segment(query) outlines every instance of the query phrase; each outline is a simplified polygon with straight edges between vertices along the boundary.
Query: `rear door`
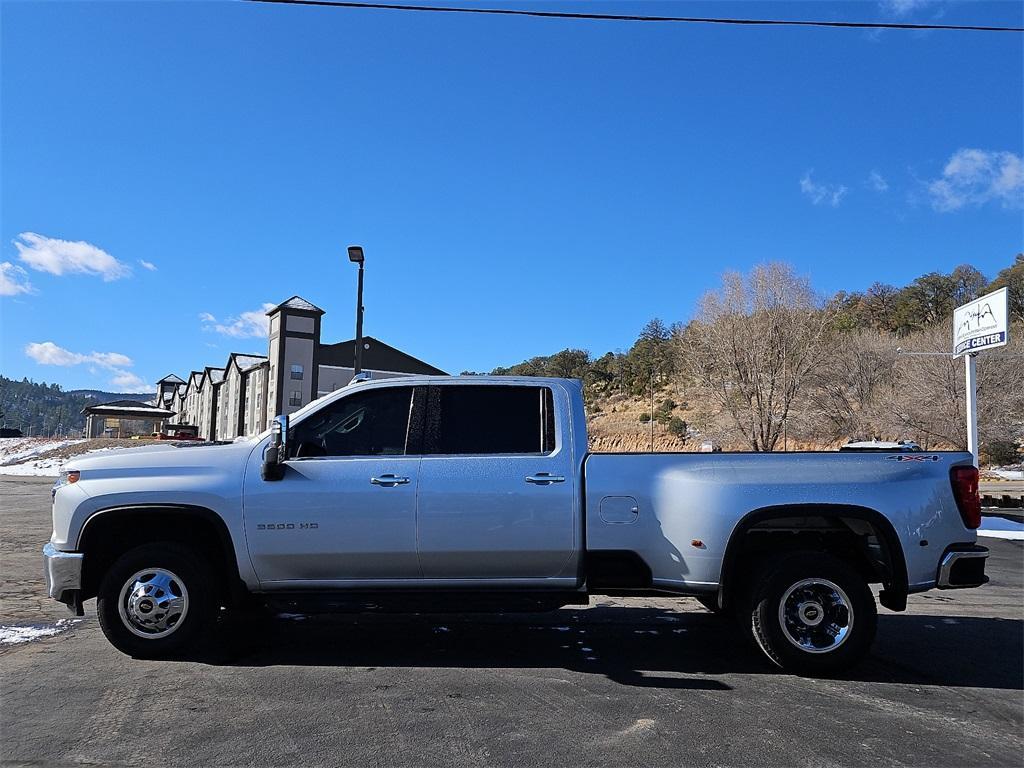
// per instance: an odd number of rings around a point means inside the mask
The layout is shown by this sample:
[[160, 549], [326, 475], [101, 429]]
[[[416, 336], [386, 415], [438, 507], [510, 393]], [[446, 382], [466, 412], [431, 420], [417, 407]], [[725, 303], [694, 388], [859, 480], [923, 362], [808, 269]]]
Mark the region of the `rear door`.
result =
[[497, 580], [523, 581], [550, 586], [575, 585], [577, 540], [576, 499], [571, 446], [554, 413], [567, 413], [568, 397], [561, 387], [508, 384], [464, 384], [458, 382], [429, 386], [423, 457], [420, 466], [418, 513], [419, 559], [424, 578], [493, 584]]

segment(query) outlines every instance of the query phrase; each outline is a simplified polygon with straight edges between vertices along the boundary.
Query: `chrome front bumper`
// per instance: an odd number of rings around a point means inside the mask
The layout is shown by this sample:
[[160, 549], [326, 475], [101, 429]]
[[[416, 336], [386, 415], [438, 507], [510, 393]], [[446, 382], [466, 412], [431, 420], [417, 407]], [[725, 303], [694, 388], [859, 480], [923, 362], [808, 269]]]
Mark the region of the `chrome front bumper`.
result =
[[80, 595], [83, 560], [83, 554], [63, 552], [56, 549], [52, 544], [46, 543], [43, 548], [44, 572], [49, 596], [65, 604], [78, 615], [82, 615], [81, 599]]
[[974, 545], [949, 549], [943, 556], [940, 562], [937, 578], [937, 586], [944, 589], [976, 587], [988, 582], [988, 577], [984, 574], [986, 560], [989, 555], [989, 550], [981, 546]]

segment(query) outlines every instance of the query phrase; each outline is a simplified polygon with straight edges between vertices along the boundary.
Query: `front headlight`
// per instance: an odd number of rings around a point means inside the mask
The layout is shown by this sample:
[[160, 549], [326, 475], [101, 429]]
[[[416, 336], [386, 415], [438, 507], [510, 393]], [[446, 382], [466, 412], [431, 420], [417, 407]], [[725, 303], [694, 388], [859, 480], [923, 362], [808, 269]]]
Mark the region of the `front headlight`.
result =
[[61, 469], [53, 487], [51, 493], [51, 497], [55, 496], [56, 491], [62, 486], [75, 483], [80, 479], [80, 471], [74, 470]]

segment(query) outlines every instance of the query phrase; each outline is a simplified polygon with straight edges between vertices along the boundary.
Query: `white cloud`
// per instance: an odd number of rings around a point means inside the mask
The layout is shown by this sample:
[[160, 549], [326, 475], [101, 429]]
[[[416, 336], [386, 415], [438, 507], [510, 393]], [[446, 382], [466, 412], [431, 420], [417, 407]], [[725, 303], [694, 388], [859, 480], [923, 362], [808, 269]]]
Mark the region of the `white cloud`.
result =
[[997, 202], [1006, 208], [1024, 208], [1024, 164], [1021, 157], [1011, 152], [988, 151], [979, 149], [963, 148], [954, 152], [945, 165], [941, 177], [927, 183], [927, 189], [934, 209], [943, 212], [955, 211], [969, 205], [979, 206], [989, 202]]
[[39, 364], [44, 365], [53, 365], [66, 367], [89, 363], [110, 369], [121, 367], [129, 367], [133, 365], [133, 361], [128, 356], [114, 352], [92, 352], [85, 354], [73, 352], [57, 345], [51, 341], [39, 343], [29, 343], [25, 348], [25, 354]]
[[800, 180], [800, 189], [814, 205], [829, 205], [833, 207], [838, 207], [843, 198], [848, 193], [848, 188], [843, 184], [816, 183], [812, 178], [813, 171], [808, 170]]
[[139, 392], [151, 388], [145, 381], [127, 369], [133, 365], [132, 359], [124, 354], [113, 352], [100, 352], [78, 353], [59, 346], [50, 340], [42, 343], [28, 343], [24, 350], [26, 355], [40, 365], [51, 365], [65, 367], [87, 365], [90, 373], [97, 375], [101, 369], [109, 371], [112, 376], [107, 385], [116, 392]]
[[27, 272], [22, 268], [10, 262], [2, 262], [0, 265], [0, 296], [14, 296], [23, 293], [32, 293], [33, 289], [31, 284], [27, 278]]
[[100, 276], [105, 281], [112, 281], [131, 275], [131, 268], [96, 246], [83, 241], [70, 241], [47, 237], [31, 232], [22, 232], [14, 242], [19, 254], [19, 259], [34, 270], [60, 276], [66, 274], [83, 274]]
[[235, 338], [264, 338], [268, 337], [269, 321], [265, 313], [276, 305], [269, 303], [263, 303], [259, 309], [242, 312], [238, 315], [219, 320], [212, 314], [208, 312], [203, 312], [199, 315], [203, 330], [212, 331]]
[[887, 181], [878, 170], [872, 170], [869, 175], [867, 181], [868, 187], [879, 193], [885, 192], [889, 189], [889, 185]]
[[132, 372], [124, 370], [114, 369], [113, 372], [115, 374], [111, 380], [109, 385], [114, 391], [121, 392], [138, 392], [148, 390], [150, 387], [146, 382]]
[[930, 4], [930, 0], [882, 0], [879, 4], [883, 12], [900, 17], [904, 17], [921, 8], [925, 7]]
[[156, 265], [148, 261], [142, 259], [138, 259], [139, 264], [144, 268], [149, 271], [157, 271]]

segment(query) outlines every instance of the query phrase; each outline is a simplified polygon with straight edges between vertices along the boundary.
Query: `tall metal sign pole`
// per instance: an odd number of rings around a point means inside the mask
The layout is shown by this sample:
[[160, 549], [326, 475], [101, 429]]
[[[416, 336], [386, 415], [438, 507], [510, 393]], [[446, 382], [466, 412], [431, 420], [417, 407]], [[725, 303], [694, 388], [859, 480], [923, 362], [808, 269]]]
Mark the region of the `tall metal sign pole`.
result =
[[973, 455], [974, 465], [978, 467], [977, 389], [976, 372], [976, 358], [978, 353], [985, 350], [1005, 346], [1008, 342], [1008, 288], [1003, 288], [958, 307], [953, 313], [953, 357], [965, 356], [965, 372], [968, 451]]
[[977, 402], [976, 363], [977, 352], [967, 353], [965, 360], [965, 375], [967, 430], [967, 449], [972, 454], [975, 467], [979, 466], [978, 453]]

